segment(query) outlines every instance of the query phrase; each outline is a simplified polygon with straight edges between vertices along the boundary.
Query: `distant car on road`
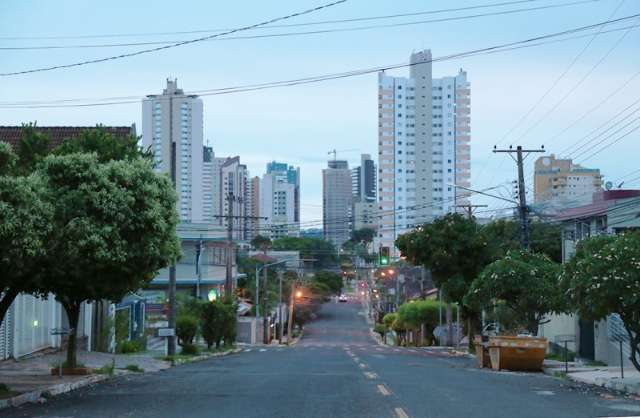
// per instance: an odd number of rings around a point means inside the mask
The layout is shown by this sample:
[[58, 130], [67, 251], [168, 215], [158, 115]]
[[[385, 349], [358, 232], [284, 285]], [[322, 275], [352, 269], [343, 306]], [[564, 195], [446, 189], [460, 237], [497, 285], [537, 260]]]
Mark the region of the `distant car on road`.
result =
[[338, 299], [339, 302], [347, 302], [348, 300], [347, 296], [345, 294], [341, 294]]

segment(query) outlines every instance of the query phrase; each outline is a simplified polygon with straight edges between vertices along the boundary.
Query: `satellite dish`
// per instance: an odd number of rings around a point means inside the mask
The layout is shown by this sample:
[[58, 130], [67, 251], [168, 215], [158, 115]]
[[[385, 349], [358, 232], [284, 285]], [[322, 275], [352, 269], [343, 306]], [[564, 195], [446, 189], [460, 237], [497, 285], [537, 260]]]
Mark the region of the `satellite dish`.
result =
[[614, 184], [610, 181], [607, 181], [605, 184], [605, 188], [607, 191], [612, 189], [613, 185]]

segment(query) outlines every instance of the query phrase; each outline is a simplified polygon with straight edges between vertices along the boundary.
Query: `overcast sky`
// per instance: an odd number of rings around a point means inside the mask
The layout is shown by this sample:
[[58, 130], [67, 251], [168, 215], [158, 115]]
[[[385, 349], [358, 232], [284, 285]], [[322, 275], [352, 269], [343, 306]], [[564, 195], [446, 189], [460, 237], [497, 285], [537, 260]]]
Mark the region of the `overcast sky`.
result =
[[[296, 78], [404, 62], [412, 51], [429, 48], [436, 57], [588, 25], [609, 19], [640, 13], [639, 0], [601, 0], [564, 7], [465, 20], [369, 30], [283, 37], [205, 42], [146, 55], [87, 66], [0, 78], [0, 102], [145, 95], [162, 92], [166, 77], [177, 77], [179, 86], [188, 91]], [[433, 64], [434, 77], [456, 74], [459, 68], [466, 69], [472, 88], [472, 187], [484, 188], [509, 182], [516, 177], [516, 165], [505, 156], [491, 153], [494, 143], [545, 146], [551, 153], [564, 150], [640, 98], [640, 75], [589, 116], [559, 136], [566, 127], [640, 71], [640, 29], [600, 34], [534, 111], [505, 138], [512, 128], [554, 83], [592, 38], [588, 37], [496, 54]], [[278, 160], [302, 167], [302, 220], [321, 220], [321, 173], [331, 149], [346, 150], [337, 155], [355, 165], [361, 153], [377, 154], [377, 77], [372, 74], [314, 84], [235, 94], [204, 97], [204, 136], [218, 156], [240, 155], [254, 176], [263, 174], [267, 161]], [[238, 27], [319, 5], [320, 1], [301, 0], [259, 1], [133, 1], [113, 0], [109, 2], [2, 0], [0, 15], [0, 47], [84, 44], [190, 39], [202, 34], [181, 34], [126, 37], [59, 39], [8, 39], [14, 37], [52, 37], [185, 31]], [[141, 104], [55, 109], [0, 109], [0, 124], [13, 125], [35, 120], [40, 125], [141, 125]], [[308, 22], [418, 12], [499, 2], [483, 0], [349, 0], [348, 2], [286, 23]], [[29, 50], [0, 50], [0, 73], [61, 64], [135, 51], [142, 47]], [[606, 181], [616, 179], [638, 168], [638, 130], [583, 164], [601, 169]], [[413, 21], [576, 2], [569, 0], [541, 0], [493, 8], [351, 23], [259, 30], [252, 35]], [[510, 203], [488, 198], [474, 200], [498, 209]], [[398, 69], [393, 75], [405, 75], [409, 69]], [[588, 74], [587, 78], [574, 90], [574, 86]], [[559, 106], [555, 104], [573, 90]], [[640, 23], [634, 19], [625, 26]]]

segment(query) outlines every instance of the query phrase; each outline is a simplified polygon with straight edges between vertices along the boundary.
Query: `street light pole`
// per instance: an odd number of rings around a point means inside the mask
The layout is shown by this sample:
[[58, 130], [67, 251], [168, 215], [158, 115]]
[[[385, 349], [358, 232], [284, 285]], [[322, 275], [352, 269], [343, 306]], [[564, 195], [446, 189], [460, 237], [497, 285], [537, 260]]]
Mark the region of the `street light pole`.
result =
[[282, 287], [283, 273], [281, 269], [279, 269], [278, 272], [279, 285], [278, 314], [278, 336], [279, 344], [282, 344], [283, 336], [283, 323], [282, 300]]

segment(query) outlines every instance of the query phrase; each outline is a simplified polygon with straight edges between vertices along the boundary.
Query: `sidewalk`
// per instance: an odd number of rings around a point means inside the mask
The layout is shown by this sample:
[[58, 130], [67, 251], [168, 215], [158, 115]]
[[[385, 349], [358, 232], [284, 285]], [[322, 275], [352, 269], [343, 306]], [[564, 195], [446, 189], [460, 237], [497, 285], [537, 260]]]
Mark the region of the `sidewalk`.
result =
[[549, 360], [545, 360], [544, 369], [544, 373], [552, 375], [562, 375], [576, 382], [602, 387], [608, 389], [635, 395], [640, 395], [640, 373], [634, 368], [624, 368], [624, 380], [621, 376], [620, 367], [596, 366], [579, 366], [570, 361], [568, 371], [565, 376], [565, 367], [564, 362]]
[[[65, 352], [54, 352], [18, 360], [7, 360], [0, 363], [0, 383], [5, 383], [14, 394], [20, 395], [16, 401], [6, 399], [0, 403], [0, 408], [21, 403], [36, 401], [43, 396], [58, 394], [106, 379], [108, 375], [70, 376], [59, 377], [51, 375], [51, 368], [65, 360]], [[78, 352], [78, 361], [88, 367], [97, 369], [115, 362], [115, 369], [123, 369], [127, 366], [134, 365], [148, 373], [165, 369], [172, 365], [168, 362], [155, 359], [149, 355], [141, 354], [134, 354], [130, 355], [93, 352]]]

